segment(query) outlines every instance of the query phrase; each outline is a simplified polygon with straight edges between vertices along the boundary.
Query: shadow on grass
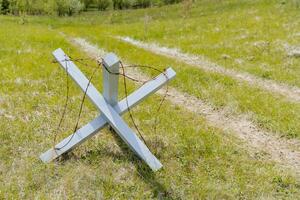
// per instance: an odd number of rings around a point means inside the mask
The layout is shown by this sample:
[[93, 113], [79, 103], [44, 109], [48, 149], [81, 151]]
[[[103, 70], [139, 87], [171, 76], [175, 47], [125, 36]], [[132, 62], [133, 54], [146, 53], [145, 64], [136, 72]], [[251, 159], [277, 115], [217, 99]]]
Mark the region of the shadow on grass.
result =
[[[157, 175], [158, 172], [153, 172], [148, 166], [145, 162], [138, 158], [128, 146], [121, 139], [115, 132], [111, 130], [111, 132], [121, 150], [121, 152], [115, 152], [108, 149], [107, 148], [95, 149], [86, 152], [83, 158], [88, 160], [92, 159], [101, 155], [102, 158], [102, 156], [114, 158], [116, 160], [124, 162], [129, 162], [133, 163], [136, 167], [136, 171], [142, 181], [149, 185], [152, 189], [153, 195], [155, 198], [162, 199], [176, 199], [168, 189], [162, 182], [158, 180]], [[150, 146], [156, 146], [157, 144], [154, 145], [150, 144]], [[159, 170], [164, 170], [163, 168]]]
[[[121, 154], [121, 159], [128, 162], [128, 161], [134, 163], [135, 167], [136, 165], [137, 172], [142, 181], [143, 181], [150, 186], [151, 186], [154, 196], [159, 199], [175, 199], [172, 195], [170, 191], [168, 190], [164, 184], [157, 179], [156, 174], [158, 172], [153, 172], [148, 166], [145, 162], [138, 158], [128, 146], [121, 139], [115, 132], [113, 129], [109, 129], [113, 135], [115, 139], [115, 140], [121, 149], [123, 154]], [[150, 151], [152, 151], [151, 146], [154, 146], [150, 144]], [[163, 170], [163, 167], [162, 169], [159, 170]], [[111, 155], [114, 156], [116, 155]]]

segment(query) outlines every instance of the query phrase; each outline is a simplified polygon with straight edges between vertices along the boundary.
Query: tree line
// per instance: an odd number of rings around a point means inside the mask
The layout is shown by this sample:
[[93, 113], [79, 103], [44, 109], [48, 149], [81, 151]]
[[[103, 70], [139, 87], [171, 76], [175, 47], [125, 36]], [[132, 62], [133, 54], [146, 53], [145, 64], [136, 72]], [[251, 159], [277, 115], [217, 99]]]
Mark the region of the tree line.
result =
[[0, 14], [6, 14], [19, 15], [24, 14], [33, 15], [56, 14], [60, 16], [68, 16], [92, 9], [97, 9], [103, 11], [109, 9], [127, 9], [146, 8], [152, 6], [171, 4], [179, 2], [183, 0], [0, 0]]

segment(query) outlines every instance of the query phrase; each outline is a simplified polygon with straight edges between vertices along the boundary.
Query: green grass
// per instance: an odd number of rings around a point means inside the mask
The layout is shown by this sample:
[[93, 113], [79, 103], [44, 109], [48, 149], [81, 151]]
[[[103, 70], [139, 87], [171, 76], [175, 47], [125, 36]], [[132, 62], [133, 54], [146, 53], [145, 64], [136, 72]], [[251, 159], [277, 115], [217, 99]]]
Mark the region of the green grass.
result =
[[[285, 45], [298, 45], [300, 41], [300, 17], [299, 8], [295, 8], [292, 3], [282, 4], [282, 1], [223, 1], [216, 3], [216, 1], [201, 1], [193, 6], [186, 16], [182, 16], [185, 5], [176, 6], [172, 11], [178, 15], [171, 14], [169, 17], [170, 12], [163, 9], [158, 11], [154, 14], [150, 11], [145, 11], [144, 15], [149, 16], [145, 21], [142, 16], [141, 22], [134, 22], [129, 25], [121, 23], [117, 29], [114, 23], [112, 27], [108, 26], [107, 29], [112, 29], [115, 34], [130, 36], [137, 39], [153, 42], [157, 42], [163, 45], [182, 49], [185, 52], [198, 55], [203, 55], [209, 59], [225, 67], [247, 72], [267, 79], [271, 79], [300, 87], [300, 80], [299, 59], [294, 58], [287, 56]], [[156, 19], [157, 14], [160, 11], [163, 17]], [[223, 58], [225, 54], [227, 59]]]
[[[179, 45], [174, 38], [180, 33], [175, 31], [176, 21], [181, 15], [181, 5], [133, 11], [107, 12], [102, 15], [91, 13], [73, 18], [30, 17], [23, 26], [18, 18], [0, 16], [0, 77], [1, 82], [0, 95], [0, 199], [93, 199], [102, 197], [106, 199], [151, 199], [155, 198], [170, 199], [299, 199], [300, 182], [286, 170], [278, 169], [275, 164], [267, 159], [268, 155], [259, 151], [249, 154], [241, 141], [220, 129], [210, 127], [204, 118], [168, 102], [163, 105], [157, 135], [153, 131], [153, 116], [159, 100], [158, 96], [151, 96], [134, 110], [134, 115], [151, 149], [164, 165], [163, 170], [154, 173], [141, 161], [119, 140], [117, 136], [106, 129], [70, 154], [68, 159], [45, 165], [38, 158], [39, 154], [52, 146], [54, 134], [62, 111], [65, 98], [65, 74], [58, 64], [52, 62], [51, 52], [59, 46], [73, 57], [82, 58], [88, 56], [70, 44], [58, 33], [62, 31], [68, 35], [84, 37], [107, 50], [116, 52], [126, 62], [147, 64], [163, 68], [171, 65], [177, 72], [177, 77], [170, 84], [177, 89], [186, 92], [212, 104], [217, 108], [230, 108], [233, 114], [249, 113], [259, 126], [285, 136], [299, 138], [300, 105], [287, 102], [282, 97], [214, 73], [208, 73], [176, 61], [144, 51], [114, 39], [111, 35], [127, 35], [144, 40], [157, 41], [169, 46], [178, 46], [187, 52], [203, 54], [201, 44], [195, 44], [196, 52], [189, 47], [188, 41], [193, 35], [192, 31]], [[217, 4], [202, 1], [192, 9], [190, 14], [185, 20], [194, 25], [200, 19], [209, 24], [212, 17], [227, 16], [237, 8], [246, 13], [248, 7], [283, 9], [281, 4], [254, 3], [247, 1], [227, 1]], [[59, 133], [60, 140], [72, 132], [83, 93], [70, 81], [70, 102], [64, 124]], [[82, 125], [94, 118], [99, 112], [86, 100], [80, 124]], [[144, 23], [138, 16], [145, 16], [145, 13], [152, 16], [154, 26], [149, 26], [146, 38], [136, 27]], [[299, 79], [296, 68], [292, 76], [282, 74], [282, 81], [291, 84], [297, 83]], [[97, 88], [102, 88], [100, 69], [93, 81]], [[159, 35], [163, 29], [155, 30], [155, 24], [168, 30], [165, 39], [161, 39]], [[94, 69], [79, 65], [84, 72], [90, 75]], [[213, 57], [218, 55], [208, 51], [208, 57], [217, 62]], [[247, 67], [239, 68], [230, 64], [225, 66], [248, 71]], [[278, 66], [274, 65], [271, 74], [277, 74]], [[129, 82], [130, 92], [137, 87]], [[132, 125], [128, 115], [124, 115], [125, 120]], [[245, 56], [242, 51], [232, 55]], [[208, 43], [213, 41], [207, 34]], [[269, 54], [266, 59], [270, 59], [274, 54]], [[91, 61], [86, 61], [91, 65], [96, 65]], [[272, 79], [277, 80], [276, 75], [272, 75]], [[221, 36], [231, 38], [230, 34]], [[120, 95], [124, 97], [123, 88]], [[106, 18], [112, 14], [111, 20]], [[248, 29], [254, 31], [255, 26]], [[244, 44], [239, 45], [245, 50]], [[144, 72], [153, 75], [148, 70]]]
[[[299, 59], [288, 56], [285, 45], [293, 46], [299, 44], [300, 40], [300, 18], [299, 7], [292, 1], [268, 0], [257, 0], [253, 1], [245, 0], [231, 0], [221, 1], [215, 0], [211, 1], [207, 0], [203, 0], [195, 3], [189, 8], [186, 4], [180, 4], [166, 7], [123, 11], [110, 11], [99, 14], [99, 12], [92, 12], [73, 18], [67, 18], [53, 22], [51, 18], [47, 22], [55, 26], [71, 26], [94, 27], [99, 25], [98, 29], [103, 29], [109, 34], [129, 36], [141, 40], [149, 42], [157, 42], [165, 46], [179, 48], [188, 53], [205, 56], [212, 61], [217, 63], [225, 67], [247, 72], [263, 78], [274, 80], [291, 85], [300, 86], [300, 82]], [[45, 20], [33, 19], [34, 22], [45, 23]]]
[[[270, 2], [269, 4], [261, 2], [251, 3], [235, 2], [233, 7], [230, 3], [227, 8], [221, 3], [220, 8], [214, 6], [214, 0], [210, 3], [200, 4], [195, 6], [194, 10], [200, 12], [199, 16], [174, 20], [150, 20], [149, 24], [135, 23], [129, 27], [123, 24], [115, 33], [121, 35], [128, 35], [138, 39], [153, 42], [157, 42], [166, 46], [173, 47], [178, 47], [184, 51], [189, 53], [203, 55], [213, 61], [225, 67], [247, 72], [267, 79], [271, 79], [292, 85], [300, 86], [300, 80], [299, 59], [288, 57], [284, 45], [298, 45], [300, 41], [300, 15], [299, 10], [291, 9], [289, 5], [281, 5], [279, 0], [277, 3]], [[205, 4], [211, 4], [210, 6], [214, 7], [214, 12], [206, 11], [202, 11]], [[227, 59], [223, 59], [225, 54]], [[140, 28], [146, 26], [148, 28]]]
[[75, 28], [71, 27], [61, 29], [73, 37], [82, 37], [87, 38], [92, 42], [103, 48], [117, 53], [128, 62], [156, 66], [162, 69], [172, 65], [178, 75], [171, 85], [184, 92], [186, 92], [203, 100], [203, 101], [212, 103], [217, 108], [227, 108], [234, 114], [248, 113], [257, 124], [262, 128], [289, 138], [300, 138], [300, 104], [287, 102], [283, 98], [246, 84], [240, 83], [228, 77], [214, 73], [210, 73], [187, 65], [162, 56], [158, 56], [154, 54], [119, 41], [106, 35], [99, 27], [93, 27]]
[[[299, 58], [288, 57], [283, 44], [298, 45], [300, 37], [296, 33], [300, 33], [299, 10], [294, 3], [288, 2], [284, 4], [280, 1], [239, 1], [232, 0], [219, 2], [211, 1], [201, 1], [194, 4], [188, 14], [184, 13], [185, 4], [174, 5], [169, 7], [121, 11], [116, 12], [112, 11], [100, 13], [92, 12], [73, 18], [54, 19], [50, 18], [28, 18], [28, 23], [46, 24], [55, 30], [62, 31], [74, 36], [87, 38], [101, 47], [116, 52], [125, 59], [133, 63], [141, 63], [164, 67], [170, 65], [176, 68], [178, 76], [173, 84], [179, 89], [213, 104], [217, 108], [229, 108], [233, 114], [247, 113], [262, 128], [289, 138], [300, 138], [300, 104], [287, 102], [280, 96], [266, 92], [257, 88], [243, 84], [224, 76], [212, 73], [208, 73], [198, 69], [193, 69], [185, 64], [168, 59], [119, 42], [110, 37], [121, 35], [128, 36], [146, 41], [157, 42], [170, 47], [179, 47], [189, 53], [203, 55], [222, 66], [248, 72], [267, 79], [271, 79], [288, 84], [299, 86], [300, 74], [299, 68], [300, 62]], [[223, 59], [222, 55], [229, 55], [229, 59]]]

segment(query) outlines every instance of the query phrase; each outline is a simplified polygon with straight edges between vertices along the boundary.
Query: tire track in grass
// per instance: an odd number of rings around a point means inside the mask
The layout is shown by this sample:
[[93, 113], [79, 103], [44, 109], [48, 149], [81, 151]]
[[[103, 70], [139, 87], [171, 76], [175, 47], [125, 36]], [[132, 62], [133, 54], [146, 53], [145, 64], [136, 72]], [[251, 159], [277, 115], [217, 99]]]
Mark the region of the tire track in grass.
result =
[[[249, 119], [250, 117], [246, 115], [238, 115], [233, 116], [227, 109], [217, 110], [212, 106], [191, 95], [177, 91], [175, 88], [169, 87], [168, 94], [166, 99], [176, 105], [183, 107], [190, 112], [196, 113], [205, 117], [209, 124], [214, 127], [222, 129], [227, 133], [232, 133], [243, 141], [250, 154], [254, 155], [257, 153], [262, 152], [268, 154], [269, 159], [275, 161], [280, 166], [284, 168], [290, 169], [293, 174], [300, 178], [300, 141], [296, 140], [290, 140], [278, 137], [274, 134], [263, 130], [258, 127]], [[79, 47], [92, 58], [99, 58], [105, 56], [105, 51], [81, 38], [67, 38], [71, 43]], [[126, 73], [130, 76], [143, 80], [150, 80], [147, 76], [139, 70], [131, 68], [127, 68]], [[156, 92], [163, 96], [165, 91], [162, 89]]]
[[129, 37], [116, 37], [120, 40], [152, 52], [158, 54], [176, 59], [176, 60], [184, 62], [190, 65], [195, 66], [206, 71], [220, 73], [233, 78], [239, 81], [244, 81], [251, 85], [260, 87], [268, 91], [282, 95], [288, 100], [294, 102], [300, 102], [300, 88], [294, 86], [290, 86], [286, 84], [276, 82], [276, 81], [264, 79], [250, 74], [245, 72], [239, 72], [231, 69], [227, 69], [217, 64], [210, 61], [203, 57], [189, 54], [185, 53], [178, 49], [164, 47], [159, 45], [155, 43], [147, 43], [136, 40]]

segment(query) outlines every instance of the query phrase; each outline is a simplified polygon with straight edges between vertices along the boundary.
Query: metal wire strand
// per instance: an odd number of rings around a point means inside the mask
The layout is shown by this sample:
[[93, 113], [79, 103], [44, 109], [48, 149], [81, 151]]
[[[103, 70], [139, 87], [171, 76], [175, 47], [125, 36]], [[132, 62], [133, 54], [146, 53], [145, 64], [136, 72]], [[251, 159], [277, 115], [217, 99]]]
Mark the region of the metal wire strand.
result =
[[[123, 80], [125, 95], [127, 107], [128, 112], [132, 122], [135, 128], [140, 136], [144, 142], [145, 144], [148, 148], [149, 150], [149, 146], [143, 136], [138, 126], [137, 125], [131, 112], [131, 110], [129, 106], [128, 99], [128, 94], [126, 81], [126, 77], [124, 76], [123, 75]], [[125, 75], [125, 69], [122, 62], [120, 62], [121, 67], [124, 75]]]
[[[168, 77], [165, 72], [165, 70], [163, 71], [151, 66], [141, 65], [130, 65], [124, 66], [124, 64], [120, 61], [121, 68], [123, 73], [117, 72], [118, 73], [111, 72], [100, 60], [97, 60], [97, 67], [93, 71], [83, 95], [81, 102], [79, 111], [76, 122], [74, 128], [73, 133], [68, 141], [62, 147], [56, 148], [55, 145], [58, 132], [62, 124], [63, 120], [65, 116], [69, 98], [69, 90], [68, 71], [68, 67], [67, 65], [68, 61], [73, 61], [81, 64], [85, 66], [90, 67], [87, 63], [82, 61], [88, 60], [92, 60], [88, 58], [80, 58], [74, 59], [70, 57], [67, 59], [63, 60], [66, 64], [66, 75], [67, 73], [66, 80], [67, 78], [66, 84], [67, 88], [66, 93], [66, 100], [64, 105], [64, 109], [62, 115], [56, 132], [54, 138], [54, 149], [59, 150], [63, 148], [69, 144], [72, 140], [77, 131], [83, 108], [83, 106], [86, 96], [89, 87], [93, 78], [96, 73], [97, 69], [102, 65], [107, 72], [114, 75], [119, 75], [123, 77], [123, 82], [126, 102], [129, 115], [132, 122], [139, 135], [144, 142], [147, 147], [150, 148], [146, 141], [140, 129], [137, 125], [134, 118], [132, 111], [129, 107], [128, 96], [128, 92], [126, 79], [127, 79], [144, 84], [150, 81], [156, 79], [153, 77], [148, 80], [139, 80], [130, 76], [126, 75], [125, 71], [125, 67], [132, 68], [147, 68], [154, 71], [161, 73], [166, 77], [167, 81], [165, 93], [162, 98], [158, 106], [155, 116], [154, 127], [154, 132], [156, 136], [158, 120], [159, 113], [168, 93]], [[57, 60], [52, 62], [58, 62]], [[101, 58], [102, 62], [104, 60]]]
[[[160, 101], [159, 105], [156, 112], [154, 124], [154, 133], [156, 136], [157, 130], [159, 113], [163, 104], [165, 101], [169, 91], [169, 87], [168, 83], [169, 79], [166, 73], [164, 72], [167, 70], [163, 70], [163, 71], [151, 66], [143, 65], [139, 65], [135, 64], [133, 65], [128, 65], [125, 67], [132, 68], [147, 68], [151, 70], [156, 71], [164, 75], [167, 81], [166, 88], [165, 92], [161, 100]], [[145, 82], [145, 83], [151, 80], [154, 80], [155, 78], [155, 76], [150, 79], [146, 81]]]
[[96, 68], [94, 70], [90, 78], [88, 79], [88, 83], [81, 101], [80, 107], [77, 118], [73, 131], [73, 133], [70, 138], [63, 146], [58, 148], [56, 147], [53, 149], [58, 150], [59, 150], [63, 148], [69, 144], [72, 140], [74, 136], [75, 135], [78, 128], [79, 122], [81, 117], [82, 109], [83, 111], [83, 106], [86, 96], [87, 92], [93, 78], [96, 73], [97, 69], [99, 68], [100, 64], [98, 63]]

